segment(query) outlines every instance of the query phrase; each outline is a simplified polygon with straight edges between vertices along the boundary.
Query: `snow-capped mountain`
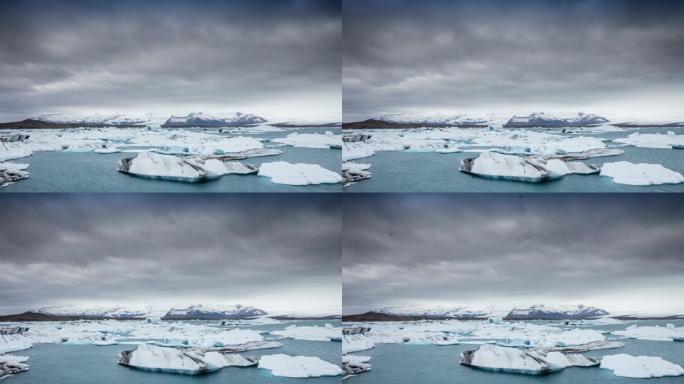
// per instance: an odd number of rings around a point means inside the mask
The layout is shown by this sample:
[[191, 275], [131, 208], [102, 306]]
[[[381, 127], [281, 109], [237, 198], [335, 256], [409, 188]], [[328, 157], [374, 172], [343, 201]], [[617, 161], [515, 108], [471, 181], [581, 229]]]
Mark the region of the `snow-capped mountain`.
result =
[[36, 312], [44, 314], [60, 316], [96, 317], [119, 318], [148, 317], [152, 315], [152, 311], [151, 307], [145, 307], [137, 308], [133, 307], [113, 306], [109, 307], [105, 306], [83, 307], [59, 306], [52, 306], [38, 309]]
[[48, 114], [44, 114], [34, 117], [33, 120], [44, 121], [44, 122], [62, 124], [80, 124], [84, 126], [93, 125], [97, 126], [101, 125], [110, 126], [120, 126], [143, 125], [149, 123], [152, 119], [151, 115], [148, 114], [143, 116], [129, 116], [121, 113], [107, 114], [81, 114], [59, 113], [50, 113]]
[[601, 116], [580, 112], [576, 114], [562, 115], [546, 114], [542, 112], [534, 113], [527, 116], [514, 116], [503, 126], [510, 128], [521, 127], [519, 128], [530, 127], [583, 127], [601, 125], [609, 122], [609, 120]]
[[504, 318], [504, 320], [571, 320], [590, 319], [608, 315], [609, 313], [602, 309], [590, 306], [579, 305], [575, 306], [549, 307], [542, 305], [536, 305], [526, 308], [513, 308]]
[[256, 115], [239, 112], [232, 113], [212, 114], [198, 112], [194, 112], [187, 115], [173, 115], [161, 126], [166, 127], [234, 127], [255, 125], [267, 122], [265, 118]]
[[248, 306], [244, 306], [239, 304], [235, 305], [217, 307], [215, 306], [206, 306], [199, 304], [190, 306], [183, 308], [172, 308], [161, 318], [164, 320], [210, 320], [233, 319], [247, 319], [267, 315], [266, 311], [256, 308]]
[[483, 118], [472, 117], [464, 114], [449, 114], [445, 113], [425, 114], [394, 113], [396, 114], [385, 114], [374, 119], [390, 123], [405, 124], [415, 124], [429, 126], [468, 126], [486, 124], [487, 119]]
[[434, 306], [430, 307], [410, 306], [388, 306], [372, 311], [374, 312], [400, 316], [438, 317], [470, 318], [479, 317], [485, 317], [491, 314], [494, 311], [488, 310], [481, 310], [463, 307], [456, 307]]

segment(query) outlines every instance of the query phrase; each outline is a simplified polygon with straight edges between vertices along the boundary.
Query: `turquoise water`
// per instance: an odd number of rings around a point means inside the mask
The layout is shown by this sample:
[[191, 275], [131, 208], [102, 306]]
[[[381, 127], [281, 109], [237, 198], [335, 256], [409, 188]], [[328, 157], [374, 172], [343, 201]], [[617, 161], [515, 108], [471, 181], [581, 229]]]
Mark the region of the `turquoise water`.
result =
[[[348, 192], [522, 192], [684, 192], [684, 184], [648, 186], [632, 186], [613, 183], [611, 178], [594, 175], [570, 175], [558, 180], [537, 184], [487, 179], [466, 174], [459, 171], [460, 161], [465, 158], [477, 156], [477, 153], [459, 153], [447, 154], [416, 152], [378, 152], [373, 156], [355, 161], [361, 163], [371, 163], [372, 178], [344, 188]], [[627, 161], [634, 163], [655, 163], [684, 174], [684, 150], [639, 148], [627, 146], [621, 148], [625, 153], [619, 156], [595, 158], [583, 162], [600, 165], [606, 162]], [[625, 137], [633, 132], [629, 131], [587, 136], [607, 138]], [[666, 133], [669, 129], [642, 129], [643, 133]]]
[[[297, 379], [272, 376], [270, 371], [253, 367], [242, 368], [236, 367], [229, 367], [216, 372], [200, 376], [191, 376], [162, 373], [148, 372], [117, 365], [119, 351], [135, 349], [135, 346], [126, 345], [102, 346], [43, 344], [34, 347], [14, 354], [29, 356], [30, 370], [5, 380], [7, 384], [39, 383], [46, 384], [56, 384], [71, 383], [75, 384], [146, 383], [253, 383], [286, 384], [307, 382], [312, 384], [339, 383], [341, 377], [327, 377], [304, 379]], [[287, 339], [281, 339], [282, 347], [274, 349], [243, 352], [244, 356], [256, 357], [281, 353], [295, 355], [317, 356], [326, 361], [340, 365], [341, 342], [318, 342]], [[284, 329], [283, 324], [278, 326], [248, 327], [254, 329]], [[326, 322], [318, 322], [320, 326]], [[339, 323], [332, 322], [336, 327]]]
[[[390, 383], [394, 384], [435, 383], [489, 384], [512, 383], [526, 384], [539, 383], [569, 384], [586, 383], [638, 383], [651, 382], [662, 384], [684, 383], [684, 378], [680, 377], [655, 378], [650, 381], [620, 377], [613, 375], [612, 371], [596, 367], [586, 368], [573, 367], [545, 376], [532, 376], [489, 372], [466, 367], [459, 364], [460, 355], [462, 351], [477, 349], [476, 345], [460, 345], [448, 346], [381, 344], [372, 349], [355, 354], [371, 356], [372, 371], [347, 379], [348, 384]], [[624, 353], [634, 355], [658, 356], [684, 367], [684, 342], [646, 341], [624, 339], [625, 346], [621, 348], [586, 352], [587, 356], [599, 357], [605, 355]], [[590, 328], [610, 330], [624, 329], [626, 325], [612, 326], [600, 327], [593, 326]], [[658, 322], [641, 322], [642, 325]], [[668, 322], [659, 322], [663, 325]]]
[[[329, 184], [302, 186], [293, 186], [272, 183], [269, 178], [252, 175], [227, 175], [215, 180], [194, 184], [148, 179], [131, 176], [117, 171], [118, 161], [122, 158], [134, 156], [134, 153], [101, 154], [90, 152], [38, 152], [29, 157], [13, 160], [19, 163], [29, 163], [29, 178], [1, 188], [0, 192], [210, 192], [341, 192], [341, 184]], [[247, 164], [259, 165], [266, 162], [283, 161], [294, 163], [310, 163], [317, 164], [332, 171], [341, 172], [341, 150], [300, 148], [288, 146], [277, 146], [283, 155], [251, 158], [241, 161]], [[273, 132], [251, 136], [261, 138], [269, 138], [284, 137], [293, 131], [288, 130], [283, 132]], [[339, 128], [308, 128], [298, 132], [309, 133], [331, 131], [339, 135]]]

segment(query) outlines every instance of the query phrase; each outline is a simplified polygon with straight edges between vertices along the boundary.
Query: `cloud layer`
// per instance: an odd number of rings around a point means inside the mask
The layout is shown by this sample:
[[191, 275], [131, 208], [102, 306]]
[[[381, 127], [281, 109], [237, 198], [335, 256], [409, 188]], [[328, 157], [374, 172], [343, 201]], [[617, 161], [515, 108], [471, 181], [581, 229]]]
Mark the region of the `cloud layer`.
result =
[[0, 314], [56, 304], [109, 304], [169, 306], [195, 303], [218, 304], [244, 303], [282, 312], [339, 313], [341, 305], [340, 248], [341, 212], [336, 196], [260, 195], [73, 195], [0, 196], [3, 227], [0, 236]]
[[542, 303], [551, 304], [593, 304], [621, 311], [684, 311], [679, 298], [684, 294], [684, 206], [681, 196], [673, 195], [498, 195], [353, 195], [344, 198], [343, 254], [344, 313], [358, 313], [386, 305], [444, 304], [482, 306], [494, 305], [505, 308]]
[[344, 60], [343, 64], [344, 121], [356, 120], [386, 112], [435, 111], [512, 114], [546, 110], [562, 112], [584, 110], [618, 117], [644, 117], [681, 116], [684, 97], [684, 3], [671, 0], [642, 1], [632, 0], [525, 0], [521, 1], [487, 0], [482, 1], [460, 0], [400, 1], [370, 0], [344, 3]]
[[46, 112], [63, 111], [153, 113], [162, 116], [172, 113], [186, 113], [194, 110], [227, 111], [242, 109], [277, 119], [292, 117], [340, 119], [341, 4], [337, 0], [173, 1], [65, 1], [55, 2], [36, 0], [23, 1], [9, 0], [0, 3], [0, 119], [9, 120]]

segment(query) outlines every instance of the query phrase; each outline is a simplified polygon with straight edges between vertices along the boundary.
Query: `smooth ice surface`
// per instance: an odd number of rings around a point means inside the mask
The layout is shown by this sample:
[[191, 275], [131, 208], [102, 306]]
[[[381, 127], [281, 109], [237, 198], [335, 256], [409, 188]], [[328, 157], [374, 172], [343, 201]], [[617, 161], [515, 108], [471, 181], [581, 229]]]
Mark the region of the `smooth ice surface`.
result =
[[260, 358], [258, 368], [267, 369], [271, 371], [272, 375], [277, 376], [299, 378], [303, 378], [327, 376], [337, 376], [342, 374], [342, 369], [336, 365], [325, 361], [317, 357], [309, 356], [291, 356], [283, 354], [277, 354], [273, 355], [267, 355]]
[[659, 164], [652, 164], [642, 163], [636, 164], [625, 161], [618, 161], [620, 162], [605, 163], [601, 169], [600, 175], [603, 176], [611, 177], [615, 183], [634, 185], [639, 185], [678, 184], [684, 182], [684, 176], [678, 172], [668, 169]]
[[288, 162], [278, 161], [280, 162], [265, 163], [261, 165], [258, 175], [270, 178], [273, 183], [281, 184], [296, 185], [327, 184], [334, 184], [342, 182], [342, 176], [334, 172], [324, 168], [316, 164], [307, 164], [301, 163], [293, 164]]
[[324, 134], [314, 133], [310, 134], [294, 132], [289, 134], [284, 138], [277, 138], [272, 140], [273, 142], [280, 143], [297, 147], [308, 148], [329, 148], [334, 147], [339, 148], [342, 144], [342, 135], [334, 135], [332, 132], [328, 131]]
[[676, 338], [684, 338], [684, 327], [664, 326], [644, 326], [632, 325], [623, 330], [614, 331], [613, 334], [630, 338], [643, 340], [666, 341], [672, 341]]
[[316, 341], [330, 341], [333, 339], [339, 340], [342, 335], [342, 328], [311, 326], [300, 326], [292, 325], [283, 330], [270, 332], [274, 335], [290, 338], [301, 340]]
[[670, 376], [679, 376], [684, 375], [684, 368], [676, 364], [670, 362], [659, 357], [649, 356], [634, 356], [625, 354], [603, 356], [600, 367], [606, 369], [612, 370], [615, 375], [619, 376], [635, 378], [648, 378]]
[[666, 134], [657, 133], [653, 134], [644, 134], [637, 132], [631, 134], [627, 137], [613, 139], [614, 142], [631, 145], [643, 148], [659, 148], [670, 149], [679, 147], [680, 148], [684, 147], [684, 135], [678, 135], [671, 131]]

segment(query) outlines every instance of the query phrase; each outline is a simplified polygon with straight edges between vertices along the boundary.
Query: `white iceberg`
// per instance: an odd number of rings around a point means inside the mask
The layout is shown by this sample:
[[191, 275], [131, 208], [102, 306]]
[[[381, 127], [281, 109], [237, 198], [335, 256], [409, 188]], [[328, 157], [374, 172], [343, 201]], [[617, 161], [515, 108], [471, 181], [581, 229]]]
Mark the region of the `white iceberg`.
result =
[[341, 183], [343, 180], [341, 175], [337, 173], [324, 168], [316, 164], [310, 164], [298, 163], [294, 164], [282, 161], [266, 163], [261, 164], [258, 174], [260, 176], [269, 177], [273, 183], [281, 184], [296, 185], [329, 184]]
[[27, 371], [29, 369], [29, 365], [25, 363], [30, 359], [25, 356], [0, 355], [0, 380], [1, 380], [12, 375]]
[[220, 352], [212, 351], [206, 352], [202, 350], [190, 349], [182, 349], [162, 347], [146, 344], [141, 344], [134, 350], [121, 352], [119, 356], [119, 364], [145, 370], [182, 374], [197, 375], [212, 372], [228, 366], [237, 366], [242, 367], [253, 366], [257, 364], [257, 359], [247, 358], [237, 354], [225, 354]]
[[342, 144], [342, 135], [334, 135], [332, 132], [328, 131], [324, 134], [313, 133], [311, 134], [301, 134], [297, 132], [292, 133], [284, 138], [277, 138], [270, 141], [303, 148], [322, 148], [326, 149], [331, 148], [341, 148]]
[[258, 367], [264, 369], [270, 370], [272, 375], [276, 376], [298, 378], [305, 378], [327, 376], [338, 376], [343, 374], [342, 369], [336, 365], [325, 361], [317, 357], [309, 356], [293, 356], [282, 354], [270, 355], [262, 356], [259, 361]]
[[130, 174], [143, 177], [186, 182], [199, 182], [220, 176], [221, 175], [210, 174], [205, 170], [184, 160], [184, 159], [176, 156], [159, 154], [151, 152], [141, 152], [136, 157], [119, 160], [119, 171]]
[[342, 341], [342, 353], [345, 354], [357, 352], [374, 348], [375, 344], [374, 341], [363, 335], [344, 335]]
[[311, 341], [325, 341], [340, 340], [342, 335], [342, 328], [311, 326], [301, 326], [291, 325], [281, 331], [272, 331], [271, 334], [288, 338]]
[[670, 362], [659, 357], [647, 356], [634, 356], [626, 354], [604, 355], [601, 361], [600, 368], [612, 370], [614, 375], [618, 376], [634, 378], [647, 378], [671, 376], [679, 376], [684, 375], [684, 368], [676, 364]]
[[614, 331], [613, 334], [630, 338], [641, 340], [666, 341], [672, 341], [675, 339], [679, 339], [684, 338], [684, 327], [680, 327], [642, 326], [632, 325], [621, 331]]
[[344, 378], [352, 376], [365, 372], [371, 371], [371, 365], [367, 363], [372, 359], [369, 356], [353, 355], [346, 354], [342, 356], [342, 368], [344, 372]]
[[643, 148], [661, 148], [665, 149], [680, 148], [684, 148], [684, 135], [677, 135], [673, 132], [668, 132], [668, 134], [644, 134], [636, 132], [625, 138], [621, 138], [613, 139], [614, 142], [631, 145]]
[[599, 360], [578, 354], [566, 354], [559, 352], [545, 352], [541, 350], [512, 348], [487, 344], [483, 344], [477, 350], [471, 351], [466, 351], [462, 353], [461, 364], [481, 369], [502, 372], [536, 375], [551, 373], [572, 366], [588, 367], [599, 365]]
[[640, 185], [645, 186], [649, 185], [670, 184], [676, 184], [684, 182], [684, 177], [678, 172], [666, 168], [659, 164], [640, 163], [636, 164], [624, 161], [604, 163], [599, 174], [602, 176], [611, 177], [615, 183], [631, 185]]
[[28, 164], [20, 163], [15, 163], [5, 162], [0, 164], [0, 187], [4, 186], [11, 183], [28, 178], [30, 174], [26, 170], [29, 166]]
[[460, 169], [462, 172], [490, 178], [537, 183], [555, 179], [563, 176], [553, 173], [540, 164], [518, 156], [501, 154], [494, 152], [482, 152], [478, 157], [465, 159], [461, 161], [461, 165]]
[[344, 186], [348, 186], [357, 182], [367, 179], [371, 177], [371, 172], [367, 170], [371, 168], [371, 164], [365, 164], [348, 161], [342, 164], [342, 173]]

